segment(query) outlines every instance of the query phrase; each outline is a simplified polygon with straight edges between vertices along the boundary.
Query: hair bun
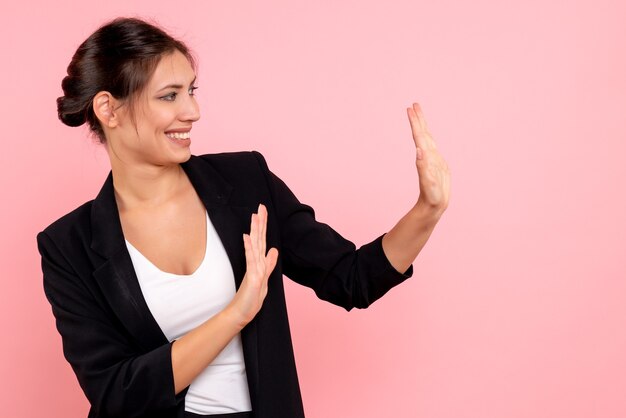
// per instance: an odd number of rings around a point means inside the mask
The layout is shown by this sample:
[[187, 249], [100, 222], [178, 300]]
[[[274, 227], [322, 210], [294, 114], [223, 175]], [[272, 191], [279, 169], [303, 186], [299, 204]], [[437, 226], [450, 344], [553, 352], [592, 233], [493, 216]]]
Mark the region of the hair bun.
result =
[[76, 100], [71, 100], [64, 96], [62, 96], [57, 98], [57, 104], [58, 118], [66, 125], [73, 127], [77, 127], [83, 125], [86, 121], [86, 117], [84, 109], [79, 105], [77, 106]]

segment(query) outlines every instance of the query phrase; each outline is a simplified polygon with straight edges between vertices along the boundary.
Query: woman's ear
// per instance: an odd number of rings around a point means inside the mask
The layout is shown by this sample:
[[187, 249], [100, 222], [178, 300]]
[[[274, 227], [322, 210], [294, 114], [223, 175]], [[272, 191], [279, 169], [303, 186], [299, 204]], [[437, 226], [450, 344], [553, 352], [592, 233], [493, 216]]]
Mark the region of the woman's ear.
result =
[[112, 129], [120, 123], [120, 115], [117, 110], [118, 104], [118, 100], [113, 97], [108, 91], [100, 91], [95, 96], [92, 101], [94, 113], [102, 125]]

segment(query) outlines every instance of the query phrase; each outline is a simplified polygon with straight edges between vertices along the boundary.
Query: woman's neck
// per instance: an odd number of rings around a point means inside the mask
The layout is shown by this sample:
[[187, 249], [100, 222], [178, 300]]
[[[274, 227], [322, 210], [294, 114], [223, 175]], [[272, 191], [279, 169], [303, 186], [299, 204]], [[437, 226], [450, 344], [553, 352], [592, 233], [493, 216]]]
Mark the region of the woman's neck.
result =
[[128, 212], [137, 209], [154, 209], [170, 201], [182, 192], [186, 176], [180, 164], [175, 164], [166, 166], [146, 165], [112, 165], [113, 179], [116, 200], [119, 212]]

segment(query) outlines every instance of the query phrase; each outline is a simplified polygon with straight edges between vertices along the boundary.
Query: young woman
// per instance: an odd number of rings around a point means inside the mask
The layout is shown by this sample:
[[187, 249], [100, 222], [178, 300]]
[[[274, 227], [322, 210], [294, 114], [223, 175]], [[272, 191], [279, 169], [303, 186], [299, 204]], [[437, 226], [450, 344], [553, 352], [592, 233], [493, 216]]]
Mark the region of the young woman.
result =
[[46, 295], [52, 307], [65, 355], [91, 405], [89, 417], [220, 417], [295, 418], [304, 416], [294, 359], [283, 289], [282, 274], [314, 290], [318, 297], [347, 309], [364, 308], [413, 274], [412, 264], [449, 203], [449, 170], [436, 148], [417, 103], [407, 110], [416, 146], [420, 193], [413, 208], [388, 232], [359, 248], [324, 223], [316, 222], [313, 209], [298, 200], [282, 180], [271, 172], [260, 152], [244, 152], [196, 155], [190, 153], [191, 129], [201, 116], [194, 97], [196, 68], [190, 49], [158, 27], [136, 18], [118, 18], [100, 27], [82, 43], [74, 55], [62, 84], [64, 95], [57, 100], [59, 119], [71, 127], [87, 123], [110, 157], [111, 171], [97, 196], [55, 221], [37, 235]]

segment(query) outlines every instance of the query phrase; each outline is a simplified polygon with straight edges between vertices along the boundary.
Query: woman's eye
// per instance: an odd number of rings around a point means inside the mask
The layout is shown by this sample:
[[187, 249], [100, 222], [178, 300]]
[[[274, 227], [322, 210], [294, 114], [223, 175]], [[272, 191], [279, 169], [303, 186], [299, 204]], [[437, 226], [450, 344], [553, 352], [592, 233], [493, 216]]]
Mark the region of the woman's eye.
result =
[[173, 92], [165, 96], [161, 97], [163, 99], [167, 101], [173, 101], [175, 98], [177, 94], [176, 92]]
[[[164, 96], [160, 98], [167, 101], [173, 101], [176, 99], [177, 95], [176, 91]], [[189, 95], [194, 96], [194, 90], [198, 89], [199, 88], [195, 86], [191, 86], [188, 91]]]

